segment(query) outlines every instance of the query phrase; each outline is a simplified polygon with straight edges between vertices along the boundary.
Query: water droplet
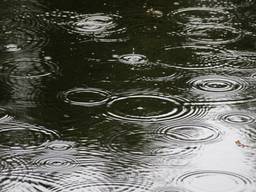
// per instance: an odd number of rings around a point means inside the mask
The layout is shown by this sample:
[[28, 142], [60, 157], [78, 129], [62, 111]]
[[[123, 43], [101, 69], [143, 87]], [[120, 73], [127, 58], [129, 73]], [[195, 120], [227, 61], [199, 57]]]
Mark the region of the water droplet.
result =
[[122, 63], [129, 64], [144, 64], [148, 62], [148, 60], [146, 56], [139, 54], [127, 54], [119, 56], [118, 61]]

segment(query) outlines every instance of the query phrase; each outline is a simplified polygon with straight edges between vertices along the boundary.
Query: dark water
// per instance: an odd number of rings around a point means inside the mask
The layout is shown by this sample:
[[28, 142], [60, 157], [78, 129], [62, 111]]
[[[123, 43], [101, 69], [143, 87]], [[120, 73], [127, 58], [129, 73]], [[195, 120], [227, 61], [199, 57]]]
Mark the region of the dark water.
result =
[[256, 186], [256, 12], [256, 2], [252, 0], [179, 0], [175, 1], [159, 0], [96, 0], [92, 1], [78, 0], [0, 0], [0, 7], [0, 151], [0, 192], [7, 192], [122, 192], [256, 192]]

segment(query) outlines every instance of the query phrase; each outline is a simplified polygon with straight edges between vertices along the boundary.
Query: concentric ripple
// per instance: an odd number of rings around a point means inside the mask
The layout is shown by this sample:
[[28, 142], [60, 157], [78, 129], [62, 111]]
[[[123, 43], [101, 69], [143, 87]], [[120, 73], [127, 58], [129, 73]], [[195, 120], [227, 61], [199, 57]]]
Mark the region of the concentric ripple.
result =
[[118, 119], [122, 120], [135, 121], [160, 121], [174, 119], [179, 119], [202, 115], [204, 112], [202, 109], [190, 106], [189, 104], [185, 104], [184, 105], [185, 101], [179, 98], [171, 98], [159, 96], [149, 95], [132, 95], [134, 96], [120, 97], [115, 99], [107, 103], [108, 112], [107, 112], [109, 116]]
[[219, 117], [222, 121], [233, 124], [250, 124], [255, 122], [255, 117], [249, 115], [245, 113], [241, 113], [236, 112], [232, 113], [225, 114]]
[[10, 79], [37, 79], [45, 77], [52, 76], [55, 74], [57, 74], [59, 70], [57, 65], [50, 60], [47, 60], [35, 58], [20, 58], [20, 59], [13, 60], [15, 61], [9, 60], [5, 61], [1, 70], [4, 74], [7, 74]]
[[146, 56], [139, 54], [127, 54], [119, 56], [118, 61], [125, 64], [144, 64], [148, 62], [148, 60]]
[[226, 58], [226, 57], [231, 54], [227, 51], [219, 49], [217, 49], [205, 46], [182, 46], [178, 47], [166, 47], [160, 51], [156, 51], [156, 59], [155, 57], [156, 62], [165, 64], [176, 68], [187, 69], [200, 69], [213, 68], [222, 66], [226, 64], [225, 62]]
[[166, 135], [166, 137], [170, 137], [172, 139], [183, 142], [194, 143], [202, 143], [214, 141], [220, 138], [221, 136], [221, 132], [217, 129], [216, 128], [205, 125], [200, 125], [194, 124], [196, 125], [190, 124], [180, 124], [182, 125], [172, 126], [168, 126], [159, 128], [156, 132], [157, 133]]
[[114, 135], [109, 141], [109, 147], [111, 151], [119, 152], [127, 155], [133, 157], [153, 157], [166, 156], [174, 158], [179, 157], [179, 158], [189, 156], [195, 154], [200, 147], [200, 146], [193, 144], [187, 144], [180, 142], [176, 142], [166, 134], [160, 133], [140, 132], [122, 132], [124, 133]]
[[72, 169], [78, 165], [79, 163], [71, 156], [62, 156], [64, 155], [56, 156], [48, 156], [44, 155], [46, 156], [40, 156], [36, 158], [33, 160], [33, 164], [37, 166], [40, 170], [45, 171], [43, 170], [58, 171], [63, 171], [67, 170]]
[[232, 17], [230, 13], [222, 9], [218, 9], [205, 7], [188, 7], [190, 8], [185, 8], [179, 9], [175, 11], [171, 14], [170, 15], [177, 23], [185, 25], [196, 25], [209, 24], [213, 24], [222, 23], [230, 21]]
[[182, 175], [181, 177], [177, 178], [178, 183], [193, 191], [202, 192], [217, 192], [215, 191], [222, 192], [241, 192], [250, 191], [253, 189], [249, 187], [251, 187], [252, 181], [248, 178], [244, 176], [235, 173], [222, 171], [194, 171], [196, 172], [192, 172]]
[[233, 77], [231, 78], [223, 76], [213, 75], [208, 75], [210, 76], [205, 76], [197, 77], [189, 81], [190, 85], [191, 83], [192, 88], [202, 91], [207, 92], [212, 92], [216, 93], [221, 92], [219, 93], [228, 92], [237, 92], [243, 90], [247, 85], [247, 83], [241, 79]]
[[185, 37], [192, 41], [193, 41], [200, 44], [207, 44], [205, 45], [212, 44], [225, 44], [232, 43], [236, 42], [242, 38], [242, 34], [239, 30], [234, 28], [221, 25], [205, 25], [207, 26], [202, 26], [192, 27], [185, 30], [184, 33]]
[[59, 137], [59, 135], [55, 132], [46, 128], [24, 123], [13, 122], [11, 123], [5, 123], [0, 125], [0, 133], [1, 139], [0, 144], [3, 148], [6, 147], [16, 149], [33, 149], [38, 148], [47, 142], [54, 139]]
[[74, 105], [88, 107], [92, 107], [99, 106], [104, 104], [109, 100], [110, 96], [111, 95], [107, 92], [99, 89], [91, 88], [73, 88], [75, 89], [71, 89], [62, 93], [62, 95], [64, 102], [69, 103], [67, 104]]

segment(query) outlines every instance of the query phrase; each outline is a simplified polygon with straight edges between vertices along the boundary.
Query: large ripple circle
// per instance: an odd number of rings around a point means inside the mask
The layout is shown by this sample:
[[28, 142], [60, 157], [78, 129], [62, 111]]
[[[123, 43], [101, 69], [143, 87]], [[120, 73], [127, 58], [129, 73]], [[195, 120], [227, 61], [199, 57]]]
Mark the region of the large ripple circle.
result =
[[170, 14], [175, 21], [180, 24], [187, 25], [207, 24], [211, 24], [224, 23], [229, 21], [232, 17], [230, 13], [221, 9], [212, 8], [206, 7], [190, 7], [186, 8], [182, 8], [175, 11]]
[[196, 172], [191, 172], [183, 175], [177, 179], [179, 184], [184, 185], [189, 189], [193, 191], [200, 192], [217, 192], [215, 191], [222, 192], [241, 192], [250, 191], [249, 188], [252, 183], [252, 181], [248, 178], [244, 176], [235, 173], [222, 171], [194, 171]]
[[159, 96], [149, 95], [132, 95], [134, 96], [119, 97], [111, 101], [107, 105], [107, 112], [109, 116], [118, 119], [122, 120], [135, 121], [160, 121], [172, 119], [177, 119], [189, 117], [198, 115], [201, 111], [188, 105], [185, 105], [183, 100], [178, 98], [172, 98]]

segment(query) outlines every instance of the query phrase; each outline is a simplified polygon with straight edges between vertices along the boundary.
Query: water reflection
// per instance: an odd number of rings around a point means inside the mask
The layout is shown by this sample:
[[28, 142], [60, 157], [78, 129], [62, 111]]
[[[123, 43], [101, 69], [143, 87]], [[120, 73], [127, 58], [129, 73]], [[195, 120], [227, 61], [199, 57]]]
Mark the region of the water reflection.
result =
[[0, 191], [138, 191], [207, 192], [224, 191], [247, 192], [255, 190], [255, 143], [256, 139], [255, 122], [255, 61], [255, 2], [250, 0], [194, 1], [137, 0], [133, 1], [110, 1], [96, 0], [91, 2], [79, 0], [58, 1], [38, 0], [12, 0], [0, 2], [0, 82], [1, 86], [0, 109], [0, 172]]

